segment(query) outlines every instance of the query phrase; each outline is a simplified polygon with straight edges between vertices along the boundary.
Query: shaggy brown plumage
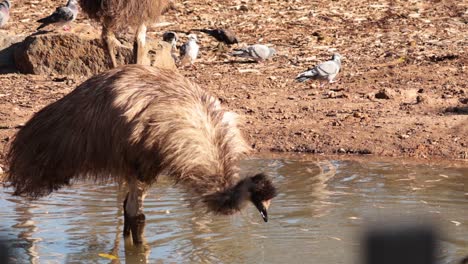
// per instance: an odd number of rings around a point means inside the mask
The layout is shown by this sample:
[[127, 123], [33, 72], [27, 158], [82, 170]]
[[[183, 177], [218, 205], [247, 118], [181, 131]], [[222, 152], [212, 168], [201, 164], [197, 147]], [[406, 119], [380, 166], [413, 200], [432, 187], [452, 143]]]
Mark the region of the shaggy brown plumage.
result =
[[91, 18], [102, 23], [107, 28], [111, 30], [121, 30], [129, 27], [136, 27], [144, 23], [154, 23], [164, 10], [169, 7], [170, 0], [79, 0], [80, 5], [84, 13], [85, 13]]
[[87, 80], [66, 96], [35, 114], [17, 134], [12, 143], [7, 157], [10, 165], [7, 179], [15, 189], [15, 194], [36, 198], [47, 194], [77, 179], [90, 179], [98, 181], [111, 180], [133, 182], [137, 181], [147, 185], [154, 183], [161, 174], [168, 174], [178, 183], [182, 184], [195, 200], [203, 202], [211, 212], [225, 214], [231, 214], [241, 209], [249, 199], [262, 211], [266, 222], [266, 208], [261, 203], [274, 197], [277, 192], [268, 177], [263, 174], [241, 179], [238, 174], [237, 161], [245, 155], [250, 149], [244, 140], [238, 127], [235, 114], [222, 109], [217, 99], [179, 74], [172, 71], [143, 66], [131, 65], [117, 68]]
[[147, 52], [145, 47], [146, 31], [146, 25], [155, 21], [159, 18], [163, 11], [169, 8], [173, 3], [169, 0], [79, 0], [82, 10], [91, 18], [102, 24], [102, 37], [105, 43], [113, 67], [117, 67], [116, 52], [116, 48], [120, 43], [116, 38], [114, 32], [131, 27], [136, 27], [136, 34], [134, 42], [134, 63], [139, 64], [148, 63], [147, 57]]

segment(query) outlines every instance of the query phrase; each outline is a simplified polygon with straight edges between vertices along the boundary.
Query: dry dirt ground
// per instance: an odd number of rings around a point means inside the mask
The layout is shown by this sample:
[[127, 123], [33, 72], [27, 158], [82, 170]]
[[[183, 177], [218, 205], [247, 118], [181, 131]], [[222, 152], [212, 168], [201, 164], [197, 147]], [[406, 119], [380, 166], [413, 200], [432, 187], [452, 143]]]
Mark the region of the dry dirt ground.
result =
[[[380, 156], [457, 159], [468, 160], [468, 90], [467, 86], [468, 6], [467, 1], [453, 0], [382, 0], [378, 1], [350, 0], [333, 1], [289, 0], [191, 0], [175, 2], [176, 9], [166, 13], [159, 24], [149, 27], [149, 37], [158, 38], [167, 30], [177, 31], [182, 41], [187, 39], [185, 32], [199, 28], [225, 27], [235, 31], [241, 41], [240, 46], [256, 43], [268, 44], [276, 48], [278, 55], [263, 65], [227, 56], [227, 51], [217, 46], [217, 42], [202, 33], [198, 33], [201, 49], [200, 57], [194, 69], [180, 69], [183, 74], [218, 96], [226, 107], [245, 116], [246, 125], [245, 130], [253, 147], [260, 152], [301, 152], [331, 154], [368, 154]], [[83, 76], [47, 76], [11, 73], [0, 75], [0, 159], [4, 158], [8, 143], [18, 128], [35, 112], [69, 92], [87, 77]], [[38, 25], [35, 21], [47, 14], [63, 1], [13, 0], [13, 6], [10, 24], [5, 30], [19, 34], [32, 34]], [[298, 83], [293, 80], [298, 73], [321, 61], [328, 60], [335, 51], [344, 55], [342, 69], [337, 82], [321, 88], [317, 82]], [[91, 23], [81, 13], [75, 24]]]

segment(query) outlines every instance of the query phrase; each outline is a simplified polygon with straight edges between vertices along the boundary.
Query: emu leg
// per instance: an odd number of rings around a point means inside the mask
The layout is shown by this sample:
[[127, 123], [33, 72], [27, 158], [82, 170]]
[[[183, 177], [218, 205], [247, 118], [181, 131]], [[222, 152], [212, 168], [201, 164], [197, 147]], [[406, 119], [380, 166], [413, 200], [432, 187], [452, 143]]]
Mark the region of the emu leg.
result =
[[146, 28], [145, 24], [141, 24], [138, 28], [136, 34], [135, 40], [134, 42], [133, 53], [134, 63], [142, 65], [146, 63], [147, 65], [149, 61], [148, 59], [147, 61], [147, 54], [145, 46], [146, 42]]
[[103, 39], [112, 63], [113, 68], [117, 67], [116, 55], [115, 51], [116, 47], [120, 45], [120, 43], [115, 36], [115, 34], [111, 31], [105, 27], [103, 27]]
[[146, 195], [146, 185], [138, 181], [133, 182], [129, 182], [129, 191], [126, 198], [124, 202], [124, 228], [123, 233], [126, 238], [131, 234], [132, 238], [134, 244], [139, 244], [143, 243], [143, 236], [145, 224], [145, 216], [143, 212], [143, 205], [144, 199]]

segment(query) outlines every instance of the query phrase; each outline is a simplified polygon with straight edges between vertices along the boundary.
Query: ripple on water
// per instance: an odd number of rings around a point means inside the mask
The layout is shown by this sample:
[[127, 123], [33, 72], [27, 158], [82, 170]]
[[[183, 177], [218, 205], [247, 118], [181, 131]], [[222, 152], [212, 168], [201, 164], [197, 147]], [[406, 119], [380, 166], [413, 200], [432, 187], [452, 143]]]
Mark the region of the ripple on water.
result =
[[11, 196], [11, 189], [3, 189], [0, 193], [0, 233], [9, 239], [16, 248], [15, 255], [19, 263], [37, 262], [64, 263], [108, 263], [98, 253], [117, 255], [127, 263], [161, 262], [230, 263], [303, 263], [305, 259], [318, 263], [350, 263], [349, 258], [356, 255], [359, 243], [355, 235], [362, 225], [375, 216], [384, 216], [389, 213], [403, 217], [419, 213], [436, 219], [446, 233], [442, 241], [444, 249], [441, 258], [448, 262], [460, 257], [468, 246], [468, 217], [466, 213], [468, 169], [413, 165], [398, 165], [382, 162], [328, 161], [303, 161], [283, 159], [255, 159], [242, 162], [242, 173], [249, 174], [264, 171], [272, 176], [280, 192], [269, 211], [270, 221], [265, 225], [255, 208], [251, 206], [239, 214], [227, 217], [209, 215], [202, 210], [190, 209], [181, 189], [174, 187], [168, 180], [162, 180], [152, 188], [145, 201], [146, 223], [146, 244], [142, 247], [126, 247], [121, 235], [123, 226], [122, 207], [125, 191], [116, 184], [96, 184], [79, 182], [70, 188], [62, 189], [48, 197], [33, 201]]

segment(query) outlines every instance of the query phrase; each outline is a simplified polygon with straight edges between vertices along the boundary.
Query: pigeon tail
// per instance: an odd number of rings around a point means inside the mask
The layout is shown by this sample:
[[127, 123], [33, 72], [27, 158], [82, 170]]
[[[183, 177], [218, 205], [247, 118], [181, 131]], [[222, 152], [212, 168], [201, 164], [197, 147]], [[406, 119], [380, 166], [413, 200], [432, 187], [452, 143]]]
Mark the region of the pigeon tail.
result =
[[295, 80], [298, 82], [304, 82], [310, 79], [309, 77], [303, 76], [299, 76], [301, 77], [297, 77]]
[[[48, 23], [43, 22], [45, 21], [39, 21], [39, 20], [36, 22], [42, 23], [36, 30], [36, 31], [41, 29], [47, 26], [48, 25], [50, 24]], [[43, 20], [42, 18], [41, 20]]]
[[296, 80], [299, 82], [303, 82], [310, 79], [315, 79], [318, 75], [319, 74], [317, 70], [314, 68], [312, 69], [310, 69], [300, 74], [296, 77]]
[[236, 49], [231, 53], [229, 54], [232, 56], [242, 56], [240, 57], [248, 55], [248, 52], [246, 50], [240, 49]]
[[11, 4], [9, 0], [5, 0], [5, 1], [0, 2], [0, 10], [5, 10], [9, 11], [9, 10], [11, 6]]

